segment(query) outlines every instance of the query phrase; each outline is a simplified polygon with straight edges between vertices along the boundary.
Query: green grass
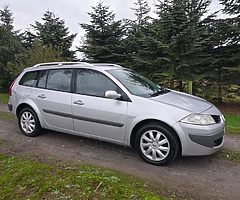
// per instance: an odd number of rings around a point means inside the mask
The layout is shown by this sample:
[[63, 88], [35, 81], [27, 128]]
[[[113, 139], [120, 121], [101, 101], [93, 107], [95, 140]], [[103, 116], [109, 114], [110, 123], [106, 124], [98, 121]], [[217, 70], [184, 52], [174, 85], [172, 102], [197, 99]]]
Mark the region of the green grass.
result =
[[167, 197], [161, 197], [161, 188], [159, 187], [154, 191], [150, 189], [151, 187], [145, 182], [136, 178], [113, 171], [86, 165], [77, 165], [68, 163], [56, 164], [49, 164], [29, 159], [10, 156], [0, 154], [0, 195], [1, 199], [19, 199], [17, 200], [26, 199], [32, 199], [30, 200], [39, 199], [147, 199], [151, 200], [158, 199], [169, 199], [176, 198], [174, 194], [170, 195]]
[[9, 121], [15, 121], [15, 119], [14, 115], [9, 112], [0, 111], [0, 120]]
[[240, 164], [240, 152], [238, 151], [229, 150], [225, 149], [223, 149], [219, 151], [217, 155], [218, 157], [226, 159], [231, 161], [237, 164]]
[[226, 120], [227, 126], [227, 131], [228, 133], [239, 134], [240, 136], [240, 115], [228, 114], [226, 114], [224, 115]]
[[7, 104], [8, 103], [9, 95], [8, 93], [0, 93], [0, 103]]

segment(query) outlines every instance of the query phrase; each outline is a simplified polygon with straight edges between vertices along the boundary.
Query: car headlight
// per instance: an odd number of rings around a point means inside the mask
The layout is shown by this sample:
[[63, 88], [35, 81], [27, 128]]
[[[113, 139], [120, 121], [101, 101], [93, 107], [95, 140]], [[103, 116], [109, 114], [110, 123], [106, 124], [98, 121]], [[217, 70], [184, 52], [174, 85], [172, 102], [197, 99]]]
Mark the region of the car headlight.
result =
[[217, 123], [214, 120], [211, 115], [203, 114], [190, 114], [190, 115], [181, 120], [180, 122], [191, 124], [200, 125], [209, 125]]

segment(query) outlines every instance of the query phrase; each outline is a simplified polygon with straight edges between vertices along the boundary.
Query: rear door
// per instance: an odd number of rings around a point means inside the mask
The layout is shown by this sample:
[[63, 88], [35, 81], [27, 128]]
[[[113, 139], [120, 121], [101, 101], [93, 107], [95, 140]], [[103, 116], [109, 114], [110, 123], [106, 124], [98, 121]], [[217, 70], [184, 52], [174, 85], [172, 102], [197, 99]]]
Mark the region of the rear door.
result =
[[64, 130], [73, 130], [73, 125], [71, 109], [71, 82], [73, 69], [53, 69], [51, 70], [46, 70], [41, 72], [37, 85], [37, 87], [34, 91], [34, 100], [40, 110], [43, 119], [49, 128], [56, 128]]
[[76, 75], [76, 93], [72, 97], [72, 108], [74, 125], [75, 131], [83, 134], [114, 141], [120, 143], [124, 141], [124, 138], [126, 126], [126, 117], [128, 101], [113, 99], [109, 99], [104, 97], [106, 91], [111, 90], [117, 91], [120, 94], [120, 90], [116, 84], [108, 77], [102, 73], [98, 71], [89, 69], [78, 69]]

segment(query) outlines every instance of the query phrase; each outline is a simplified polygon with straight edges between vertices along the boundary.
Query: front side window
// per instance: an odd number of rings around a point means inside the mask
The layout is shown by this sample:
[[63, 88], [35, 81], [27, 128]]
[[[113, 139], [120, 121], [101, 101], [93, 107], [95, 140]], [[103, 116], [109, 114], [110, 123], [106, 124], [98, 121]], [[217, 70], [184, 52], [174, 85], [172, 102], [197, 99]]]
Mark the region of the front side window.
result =
[[34, 71], [32, 72], [28, 72], [24, 74], [19, 83], [19, 85], [34, 87], [36, 86], [38, 74], [38, 71]]
[[61, 91], [68, 92], [72, 91], [71, 90], [70, 88], [71, 84], [72, 70], [70, 69], [58, 69], [56, 70], [49, 70], [47, 79], [46, 88], [49, 89]]
[[105, 92], [110, 90], [113, 91], [117, 91], [117, 85], [111, 80], [106, 76], [100, 72], [93, 70], [91, 70], [81, 69], [77, 71], [76, 90], [77, 93], [80, 94], [88, 95], [92, 96], [103, 97], [105, 96]]
[[147, 97], [151, 97], [155, 96], [168, 92], [168, 90], [162, 88], [146, 78], [130, 70], [124, 69], [114, 69], [112, 70], [108, 70], [108, 72], [121, 82], [123, 86], [124, 86], [128, 89], [130, 93], [135, 95], [138, 96]]

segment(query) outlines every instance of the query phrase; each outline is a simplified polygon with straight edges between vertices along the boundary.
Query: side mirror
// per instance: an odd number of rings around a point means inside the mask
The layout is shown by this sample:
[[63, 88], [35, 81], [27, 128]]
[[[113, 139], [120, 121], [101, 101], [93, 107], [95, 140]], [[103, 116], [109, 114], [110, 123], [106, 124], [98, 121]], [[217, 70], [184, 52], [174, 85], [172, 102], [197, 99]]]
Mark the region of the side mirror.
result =
[[116, 91], [106, 91], [105, 93], [105, 97], [111, 99], [117, 99], [121, 98], [122, 95], [117, 93]]

